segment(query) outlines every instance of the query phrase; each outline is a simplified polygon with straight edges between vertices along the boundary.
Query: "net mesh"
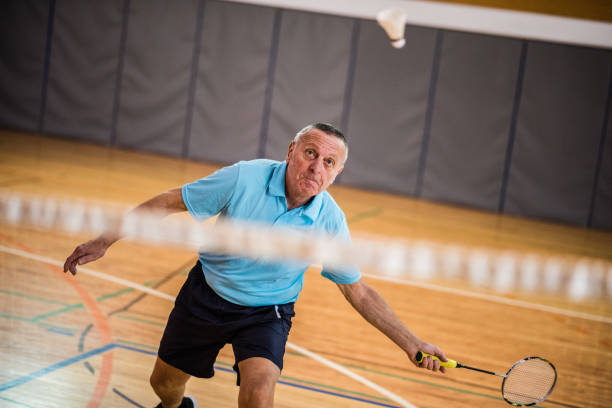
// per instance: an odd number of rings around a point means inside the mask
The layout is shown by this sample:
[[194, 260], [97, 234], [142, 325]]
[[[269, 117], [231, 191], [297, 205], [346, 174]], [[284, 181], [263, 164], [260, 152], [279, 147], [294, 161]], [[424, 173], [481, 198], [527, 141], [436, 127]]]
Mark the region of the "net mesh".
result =
[[546, 360], [536, 357], [531, 357], [517, 363], [510, 371], [504, 381], [502, 388], [503, 397], [508, 401], [514, 404], [525, 405], [535, 404], [544, 400], [551, 391], [555, 384], [557, 375], [553, 366]]
[[156, 245], [172, 245], [183, 248], [200, 248], [210, 252], [234, 254], [268, 260], [295, 260], [324, 265], [331, 268], [348, 263], [390, 278], [403, 278], [419, 281], [434, 281], [438, 280], [464, 282], [475, 287], [492, 289], [499, 292], [513, 292], [564, 295], [573, 300], [610, 299], [612, 295], [612, 263], [599, 259], [542, 256], [537, 254], [440, 244], [421, 240], [392, 239], [379, 237], [357, 238], [350, 242], [307, 231], [273, 228], [267, 225], [238, 223], [219, 220], [215, 223], [199, 224], [187, 218], [168, 218], [160, 223], [161, 214], [141, 212], [127, 214], [127, 208], [98, 202], [83, 202], [0, 192], [0, 222], [16, 225], [27, 225], [71, 233], [99, 234], [110, 225], [120, 225], [123, 236], [135, 241]]

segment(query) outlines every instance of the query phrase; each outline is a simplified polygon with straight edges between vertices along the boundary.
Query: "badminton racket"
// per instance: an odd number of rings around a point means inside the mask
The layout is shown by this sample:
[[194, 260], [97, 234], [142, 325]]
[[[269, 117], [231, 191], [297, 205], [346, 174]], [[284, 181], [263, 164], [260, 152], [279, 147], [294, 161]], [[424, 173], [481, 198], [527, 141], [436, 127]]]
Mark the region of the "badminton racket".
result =
[[427, 355], [439, 361], [441, 367], [456, 368], [463, 368], [497, 376], [503, 377], [501, 388], [503, 399], [508, 403], [514, 406], [532, 406], [545, 400], [553, 390], [557, 379], [557, 373], [554, 365], [544, 358], [538, 357], [530, 357], [524, 358], [516, 362], [512, 366], [505, 374], [501, 374], [486, 370], [465, 365], [450, 359], [446, 362], [442, 362], [435, 356], [420, 351], [415, 355], [415, 360], [420, 364]]

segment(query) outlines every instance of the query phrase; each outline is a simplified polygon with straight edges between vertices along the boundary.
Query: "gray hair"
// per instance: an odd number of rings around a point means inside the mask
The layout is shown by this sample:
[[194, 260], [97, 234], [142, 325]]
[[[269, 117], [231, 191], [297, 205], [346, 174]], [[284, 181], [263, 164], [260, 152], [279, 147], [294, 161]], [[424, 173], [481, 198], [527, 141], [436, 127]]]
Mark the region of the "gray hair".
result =
[[327, 123], [313, 123], [308, 125], [299, 131], [297, 133], [293, 140], [297, 144], [301, 136], [309, 131], [313, 129], [317, 129], [322, 131], [327, 134], [334, 136], [340, 139], [344, 143], [345, 149], [345, 155], [343, 163], [345, 163], [348, 157], [348, 149], [349, 151], [348, 143], [343, 133], [339, 129], [332, 125]]

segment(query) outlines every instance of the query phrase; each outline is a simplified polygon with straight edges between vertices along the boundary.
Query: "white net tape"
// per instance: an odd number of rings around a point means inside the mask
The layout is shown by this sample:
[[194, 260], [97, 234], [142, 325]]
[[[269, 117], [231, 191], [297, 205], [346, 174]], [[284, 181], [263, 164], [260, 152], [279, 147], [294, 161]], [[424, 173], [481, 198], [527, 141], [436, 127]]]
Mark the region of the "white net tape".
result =
[[573, 300], [596, 299], [608, 299], [612, 297], [612, 264], [604, 260], [581, 258], [543, 256], [529, 253], [464, 247], [417, 240], [413, 241], [380, 238], [376, 239], [354, 239], [352, 243], [307, 230], [293, 230], [219, 220], [214, 224], [206, 223], [202, 224], [180, 217], [171, 217], [160, 222], [161, 214], [141, 212], [126, 214], [127, 208], [109, 205], [0, 193], [0, 220], [10, 224], [25, 225], [74, 233], [99, 234], [110, 225], [121, 225], [121, 230], [127, 239], [157, 245], [198, 248], [206, 251], [240, 255], [269, 260], [298, 260], [310, 263], [320, 263], [330, 268], [350, 264], [388, 276], [427, 281], [439, 279], [461, 282], [502, 292], [514, 292], [564, 294]]

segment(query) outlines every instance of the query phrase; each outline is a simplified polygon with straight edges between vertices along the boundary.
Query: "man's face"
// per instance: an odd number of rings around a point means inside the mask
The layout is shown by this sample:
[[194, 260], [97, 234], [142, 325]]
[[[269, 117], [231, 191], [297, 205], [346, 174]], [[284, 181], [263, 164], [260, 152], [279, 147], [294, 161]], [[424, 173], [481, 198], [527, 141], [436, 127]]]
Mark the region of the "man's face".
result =
[[297, 143], [291, 142], [287, 153], [286, 192], [288, 201], [301, 201], [300, 205], [315, 195], [323, 191], [332, 184], [337, 175], [343, 170], [346, 149], [343, 141], [336, 136], [327, 134], [319, 129], [313, 128], [301, 136]]

